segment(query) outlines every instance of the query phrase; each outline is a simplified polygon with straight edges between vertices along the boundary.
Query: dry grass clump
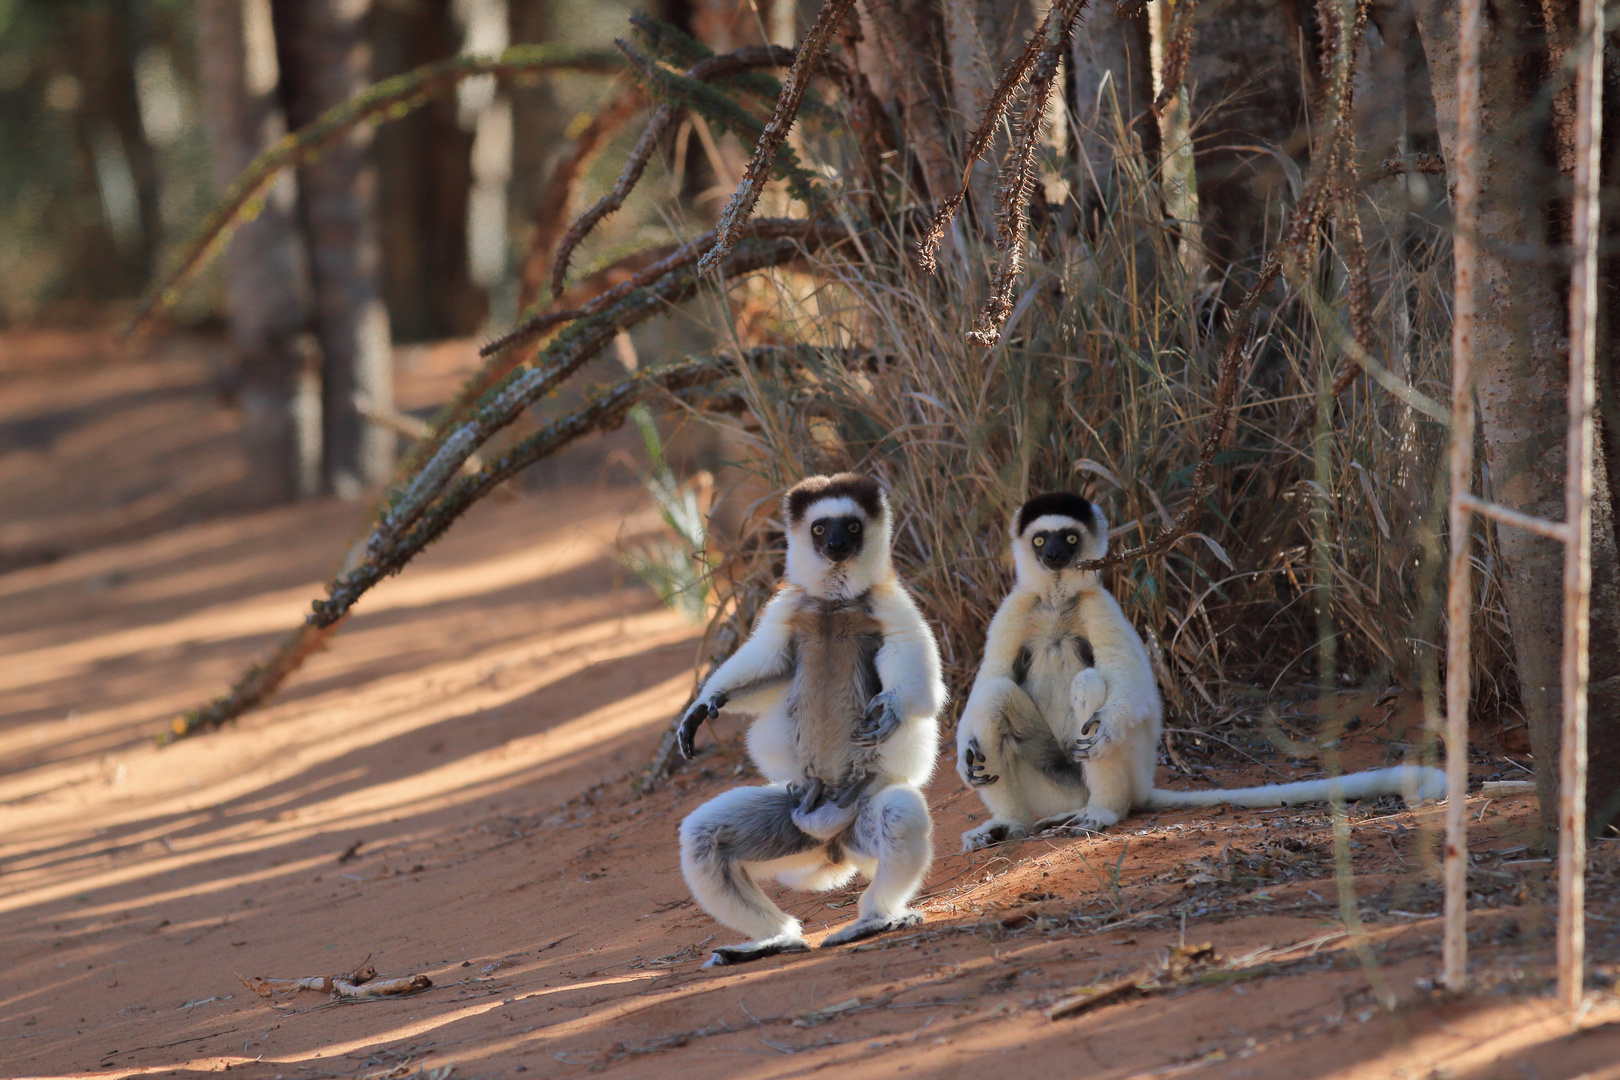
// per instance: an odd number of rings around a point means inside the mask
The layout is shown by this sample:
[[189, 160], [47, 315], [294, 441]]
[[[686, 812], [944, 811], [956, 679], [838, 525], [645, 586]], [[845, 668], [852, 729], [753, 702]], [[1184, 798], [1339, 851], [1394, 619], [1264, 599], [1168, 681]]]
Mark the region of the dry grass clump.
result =
[[[896, 563], [941, 634], [949, 680], [959, 696], [970, 686], [985, 627], [1012, 580], [1006, 533], [1010, 512], [1033, 492], [1074, 489], [1097, 500], [1114, 526], [1114, 546], [1140, 544], [1168, 527], [1189, 497], [1225, 335], [1213, 289], [1193, 281], [1140, 152], [1122, 140], [1106, 206], [1082, 229], [1076, 203], [1036, 208], [1028, 270], [999, 343], [984, 349], [966, 337], [986, 293], [987, 253], [961, 229], [931, 276], [913, 269], [903, 226], [863, 231], [862, 244], [819, 257], [809, 273], [774, 271], [774, 295], [748, 294], [744, 333], [831, 347], [787, 371], [750, 371], [739, 381], [747, 409], [731, 426], [762, 486], [778, 492], [806, 473], [856, 467], [882, 478], [896, 506]], [[1280, 687], [1319, 681], [1313, 512], [1326, 513], [1336, 650], [1331, 663], [1340, 683], [1421, 686], [1435, 677], [1442, 500], [1435, 502], [1437, 467], [1443, 475], [1442, 429], [1363, 379], [1341, 396], [1328, 428], [1331, 486], [1316, 482], [1312, 447], [1318, 379], [1331, 380], [1342, 365], [1305, 307], [1278, 283], [1244, 357], [1244, 379], [1232, 431], [1215, 459], [1220, 477], [1197, 532], [1161, 559], [1138, 561], [1106, 572], [1107, 582], [1149, 644], [1170, 711], [1186, 721], [1213, 722]], [[1367, 236], [1383, 302], [1373, 311], [1389, 367], [1421, 389], [1443, 398], [1446, 381], [1448, 246], [1439, 231], [1403, 211], [1373, 221]], [[756, 504], [745, 545], [727, 554], [726, 638], [743, 631], [782, 567], [773, 499]], [[1476, 661], [1484, 687], [1496, 686], [1511, 657], [1493, 564], [1486, 550]], [[1343, 295], [1331, 279], [1344, 273], [1329, 245], [1312, 269], [1327, 296]]]

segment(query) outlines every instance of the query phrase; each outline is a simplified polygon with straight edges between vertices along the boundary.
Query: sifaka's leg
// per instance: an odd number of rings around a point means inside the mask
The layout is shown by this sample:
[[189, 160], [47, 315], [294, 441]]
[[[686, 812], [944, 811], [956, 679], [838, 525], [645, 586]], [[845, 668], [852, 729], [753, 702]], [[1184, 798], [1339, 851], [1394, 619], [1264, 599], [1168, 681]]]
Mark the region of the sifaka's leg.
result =
[[920, 923], [924, 916], [907, 905], [920, 888], [932, 859], [931, 822], [927, 804], [920, 790], [907, 784], [896, 784], [877, 792], [866, 800], [847, 841], [853, 855], [877, 862], [870, 884], [860, 898], [857, 921], [826, 937], [821, 947], [841, 945]]
[[1070, 744], [1072, 758], [1082, 765], [1088, 794], [1083, 808], [1047, 817], [1037, 823], [1037, 829], [1061, 828], [1075, 831], [1100, 832], [1126, 818], [1141, 790], [1142, 759], [1145, 754], [1149, 769], [1155, 752], [1150, 723], [1130, 723], [1131, 716], [1122, 704], [1108, 703], [1081, 726], [1082, 739]]
[[[971, 851], [1027, 835], [1034, 818], [1027, 784], [1035, 769], [1027, 759], [1042, 742], [1043, 718], [1025, 691], [1010, 679], [996, 679], [976, 688], [959, 740], [958, 773], [975, 790], [991, 815], [988, 820], [962, 834], [962, 851]], [[1044, 741], [1052, 741], [1048, 731]]]
[[754, 938], [740, 945], [717, 947], [705, 966], [733, 964], [786, 952], [806, 950], [798, 920], [779, 909], [760, 889], [755, 874], [776, 873], [802, 859], [814, 863], [825, 843], [803, 833], [792, 822], [795, 797], [783, 786], [735, 788], [702, 805], [684, 820], [680, 829], [682, 871], [695, 899], [717, 922]]

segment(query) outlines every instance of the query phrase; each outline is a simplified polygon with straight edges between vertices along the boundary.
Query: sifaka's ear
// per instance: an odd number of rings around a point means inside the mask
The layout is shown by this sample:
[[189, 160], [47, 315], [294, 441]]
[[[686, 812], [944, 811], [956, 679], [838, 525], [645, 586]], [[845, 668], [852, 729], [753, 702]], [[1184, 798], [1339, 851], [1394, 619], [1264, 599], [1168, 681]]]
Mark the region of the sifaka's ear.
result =
[[1092, 524], [1096, 554], [1089, 556], [1093, 558], [1102, 558], [1108, 553], [1110, 524], [1101, 507], [1093, 502], [1092, 507]]

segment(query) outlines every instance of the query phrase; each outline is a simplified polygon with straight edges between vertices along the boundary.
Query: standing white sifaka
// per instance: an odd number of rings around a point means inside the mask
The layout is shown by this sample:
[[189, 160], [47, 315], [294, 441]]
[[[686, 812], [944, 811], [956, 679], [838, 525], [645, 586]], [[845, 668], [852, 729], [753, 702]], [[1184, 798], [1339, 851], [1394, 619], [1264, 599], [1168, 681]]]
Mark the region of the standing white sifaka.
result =
[[684, 757], [693, 757], [696, 729], [726, 706], [757, 715], [746, 736], [749, 754], [769, 784], [733, 789], [705, 803], [684, 820], [679, 831], [683, 872], [694, 897], [719, 923], [753, 937], [749, 942], [716, 948], [705, 966], [728, 965], [807, 948], [799, 921], [776, 907], [757, 882], [771, 876], [794, 888], [819, 891], [840, 887], [858, 872], [870, 877], [854, 922], [825, 938], [823, 947], [848, 943], [920, 922], [923, 916], [909, 907], [932, 860], [931, 821], [922, 790], [935, 768], [939, 713], [947, 700], [938, 646], [918, 607], [894, 574], [890, 556], [892, 515], [881, 486], [865, 476], [841, 474], [806, 478], [783, 499], [787, 538], [786, 579], [766, 606], [749, 640], [711, 676], [680, 723], [679, 744]]

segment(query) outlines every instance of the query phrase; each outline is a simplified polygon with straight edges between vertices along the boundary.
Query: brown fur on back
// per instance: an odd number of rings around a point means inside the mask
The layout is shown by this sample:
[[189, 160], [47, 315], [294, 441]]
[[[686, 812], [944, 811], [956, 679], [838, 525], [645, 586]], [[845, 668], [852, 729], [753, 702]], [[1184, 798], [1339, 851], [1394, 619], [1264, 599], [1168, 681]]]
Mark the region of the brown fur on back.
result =
[[826, 602], [803, 596], [790, 622], [798, 662], [788, 701], [788, 714], [794, 725], [795, 750], [807, 777], [821, 779], [835, 790], [865, 775], [874, 751], [856, 746], [850, 739], [870, 700], [882, 689], [874, 661], [883, 641], [880, 622], [871, 614], [869, 593], [848, 601]]

